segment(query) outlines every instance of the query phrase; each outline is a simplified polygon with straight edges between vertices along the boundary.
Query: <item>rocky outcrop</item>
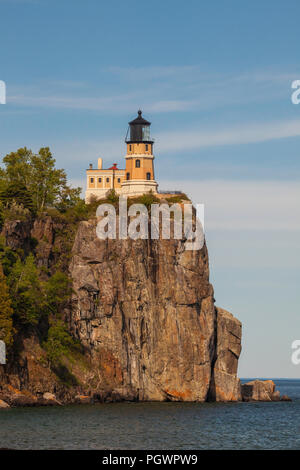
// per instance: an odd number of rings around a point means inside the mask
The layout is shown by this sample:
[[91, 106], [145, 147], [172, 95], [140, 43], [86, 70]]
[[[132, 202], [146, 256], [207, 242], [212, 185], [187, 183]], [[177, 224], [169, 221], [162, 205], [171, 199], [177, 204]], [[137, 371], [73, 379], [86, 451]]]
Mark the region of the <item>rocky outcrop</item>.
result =
[[275, 390], [276, 386], [272, 380], [261, 381], [263, 380], [255, 380], [244, 384], [241, 387], [242, 399], [247, 402], [252, 401], [263, 401], [267, 402], [274, 401], [291, 401], [291, 399], [285, 395], [280, 398], [280, 392]]
[[18, 220], [6, 220], [2, 228], [1, 232], [1, 236], [4, 237], [7, 246], [14, 250], [22, 251], [26, 256], [29, 252], [31, 247], [31, 237], [30, 230], [31, 232], [32, 223], [30, 220], [26, 221]]
[[53, 251], [55, 235], [55, 230], [54, 223], [51, 217], [43, 217], [45, 218], [35, 220], [32, 228], [31, 233], [32, 238], [38, 242], [36, 248], [35, 252], [38, 266], [42, 267], [49, 268], [53, 257]]
[[214, 401], [232, 401], [241, 400], [241, 388], [240, 381], [237, 377], [238, 361], [241, 351], [241, 343], [242, 325], [232, 314], [223, 309], [217, 308], [216, 331], [216, 343], [215, 356], [213, 360], [212, 374], [209, 398]]
[[71, 333], [79, 339], [85, 351], [79, 362], [72, 361], [67, 364], [65, 370], [55, 371], [50, 368], [44, 351], [37, 336], [33, 333], [20, 338], [17, 359], [4, 366], [0, 366], [0, 399], [12, 406], [30, 406], [75, 403], [107, 402], [124, 400], [217, 401], [241, 401], [241, 391], [237, 371], [238, 360], [241, 348], [241, 323], [225, 310], [215, 307], [213, 289], [209, 281], [208, 255], [206, 245], [200, 250], [192, 251], [185, 250], [185, 240], [99, 240], [96, 236], [96, 220], [80, 223], [77, 231], [70, 263], [68, 254], [62, 259], [61, 253], [66, 251], [66, 243], [73, 245], [73, 235], [68, 238], [70, 230], [59, 220], [55, 221], [47, 215], [22, 229], [20, 223], [8, 222], [3, 231], [7, 242], [14, 250], [33, 242], [37, 262], [45, 276], [59, 265], [61, 270], [69, 263], [69, 273], [73, 281], [73, 293], [71, 305], [65, 312]]
[[241, 398], [239, 381], [236, 376], [238, 359], [241, 346], [241, 324], [229, 313], [214, 306], [213, 289], [209, 281], [208, 256], [206, 246], [197, 251], [185, 251], [185, 240], [99, 240], [96, 236], [95, 221], [81, 222], [77, 232], [70, 269], [74, 292], [70, 317], [70, 325], [73, 332], [90, 353], [97, 375], [97, 382], [89, 389], [94, 395], [106, 393], [117, 394], [120, 399], [188, 401], [204, 401], [208, 399], [237, 401]]

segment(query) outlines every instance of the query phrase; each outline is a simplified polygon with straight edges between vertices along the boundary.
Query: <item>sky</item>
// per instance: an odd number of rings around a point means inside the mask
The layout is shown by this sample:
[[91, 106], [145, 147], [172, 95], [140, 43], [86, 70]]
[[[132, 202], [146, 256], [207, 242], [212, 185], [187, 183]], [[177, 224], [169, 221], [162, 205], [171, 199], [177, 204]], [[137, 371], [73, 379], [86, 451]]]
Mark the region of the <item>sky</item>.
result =
[[292, 342], [300, 337], [299, 307], [300, 303], [300, 164], [299, 155], [300, 133], [300, 106], [292, 103], [292, 81], [300, 79], [300, 66], [298, 49], [300, 4], [298, 0], [206, 1], [202, 0], [141, 2], [136, 0], [103, 2], [95, 0], [0, 0], [0, 79], [7, 84], [7, 103], [0, 106], [0, 157], [25, 145], [36, 152], [42, 146], [50, 146], [59, 168], [65, 168], [72, 184], [84, 186], [86, 167], [102, 156], [105, 168], [116, 162], [123, 168], [125, 151], [124, 141], [129, 121], [135, 117], [139, 107], [152, 123], [151, 129], [155, 142], [155, 170], [160, 189], [182, 190], [192, 197], [194, 203], [205, 203], [205, 227], [210, 260], [210, 272], [215, 291], [216, 304], [232, 312], [243, 324], [243, 350], [239, 366], [240, 377], [300, 377], [300, 366], [291, 364]]

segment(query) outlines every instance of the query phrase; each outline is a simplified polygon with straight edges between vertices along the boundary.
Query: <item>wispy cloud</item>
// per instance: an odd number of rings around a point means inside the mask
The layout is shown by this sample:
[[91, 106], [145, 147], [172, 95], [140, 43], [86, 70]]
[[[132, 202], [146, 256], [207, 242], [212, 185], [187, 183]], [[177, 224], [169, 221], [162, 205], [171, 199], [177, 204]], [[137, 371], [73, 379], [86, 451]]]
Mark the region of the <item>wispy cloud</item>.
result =
[[[98, 82], [83, 83], [70, 80], [55, 81], [50, 84], [41, 83], [30, 87], [23, 87], [9, 86], [8, 103], [21, 106], [50, 108], [73, 109], [115, 113], [128, 113], [132, 108], [141, 106], [149, 112], [155, 113], [213, 109], [227, 105], [236, 106], [252, 102], [267, 102], [285, 97], [289, 98], [291, 81], [297, 77], [296, 72], [254, 71], [246, 74], [224, 75], [208, 72], [196, 64], [195, 66], [155, 66], [136, 68], [111, 67], [101, 70], [101, 76]], [[114, 88], [109, 79], [118, 76], [118, 92], [114, 94]], [[100, 81], [104, 77], [105, 86]]]
[[208, 147], [230, 145], [236, 145], [260, 142], [291, 137], [300, 136], [300, 119], [296, 120], [270, 122], [255, 124], [245, 124], [241, 126], [235, 126], [223, 129], [218, 127], [204, 131], [197, 130], [177, 131], [159, 134], [156, 139], [159, 145], [160, 152], [172, 151], [193, 150]]
[[[249, 144], [300, 136], [300, 119], [297, 120], [261, 123], [261, 124], [245, 124], [242, 126], [235, 126], [224, 128], [207, 129], [206, 131], [194, 129], [193, 131], [177, 131], [158, 134], [155, 139], [157, 151], [162, 155], [170, 152], [174, 153], [211, 147]], [[124, 152], [124, 144], [122, 139], [117, 139], [112, 138], [108, 140], [95, 140], [66, 142], [58, 146], [59, 152], [63, 154], [68, 153], [72, 156], [72, 160], [81, 161], [83, 154], [92, 161], [98, 153], [108, 160], [120, 157]]]
[[179, 189], [186, 192], [192, 199], [194, 203], [205, 203], [205, 222], [207, 230], [240, 230], [263, 231], [300, 231], [300, 186], [299, 182], [283, 181], [256, 181], [215, 180], [191, 181], [184, 180], [173, 182], [175, 181], [160, 181], [159, 189]]

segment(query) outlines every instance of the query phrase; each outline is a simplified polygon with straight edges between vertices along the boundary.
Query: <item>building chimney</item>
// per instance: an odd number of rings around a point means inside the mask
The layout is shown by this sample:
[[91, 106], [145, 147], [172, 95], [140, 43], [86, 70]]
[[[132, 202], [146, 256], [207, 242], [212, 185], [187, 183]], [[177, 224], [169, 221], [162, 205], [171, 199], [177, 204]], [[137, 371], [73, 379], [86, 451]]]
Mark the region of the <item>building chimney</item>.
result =
[[102, 158], [98, 158], [98, 169], [102, 169]]

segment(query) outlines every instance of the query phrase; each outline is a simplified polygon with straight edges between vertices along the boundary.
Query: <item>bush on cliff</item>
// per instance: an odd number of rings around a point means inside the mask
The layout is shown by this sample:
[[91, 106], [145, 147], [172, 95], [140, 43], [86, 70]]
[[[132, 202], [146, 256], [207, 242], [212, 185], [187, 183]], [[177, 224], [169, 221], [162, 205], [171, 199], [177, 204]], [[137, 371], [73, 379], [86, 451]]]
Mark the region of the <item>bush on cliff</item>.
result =
[[61, 320], [57, 320], [51, 322], [48, 332], [47, 340], [42, 344], [47, 353], [47, 356], [52, 366], [56, 366], [61, 363], [64, 356], [69, 356], [72, 350], [78, 350], [79, 347], [77, 343], [67, 330], [65, 323]]
[[47, 310], [52, 314], [56, 316], [61, 310], [65, 307], [69, 300], [72, 292], [71, 284], [71, 280], [62, 272], [58, 271], [45, 283], [46, 305]]
[[2, 236], [0, 236], [0, 263], [3, 269], [5, 276], [8, 276], [13, 266], [16, 262], [18, 258], [18, 254], [13, 250], [5, 244], [5, 238]]
[[37, 324], [42, 313], [45, 309], [45, 298], [42, 287], [42, 284], [39, 278], [39, 273], [35, 263], [33, 254], [30, 254], [23, 263], [19, 258], [12, 268], [8, 278], [9, 280], [10, 289], [14, 314], [17, 323], [36, 325]]
[[9, 207], [13, 204], [21, 205], [26, 209], [33, 212], [34, 207], [33, 200], [30, 193], [24, 184], [18, 181], [8, 184], [5, 189], [0, 192], [0, 200], [4, 207]]
[[151, 205], [155, 203], [159, 203], [160, 201], [151, 190], [149, 193], [146, 193], [140, 196], [135, 197], [131, 198], [128, 199], [128, 207], [129, 207], [133, 204], [142, 204], [146, 206], [148, 211], [151, 209]]
[[0, 339], [5, 342], [6, 346], [8, 349], [12, 346], [13, 340], [14, 331], [13, 324], [13, 311], [11, 303], [11, 299], [9, 293], [9, 291], [5, 276], [2, 269], [2, 267], [0, 264]]

